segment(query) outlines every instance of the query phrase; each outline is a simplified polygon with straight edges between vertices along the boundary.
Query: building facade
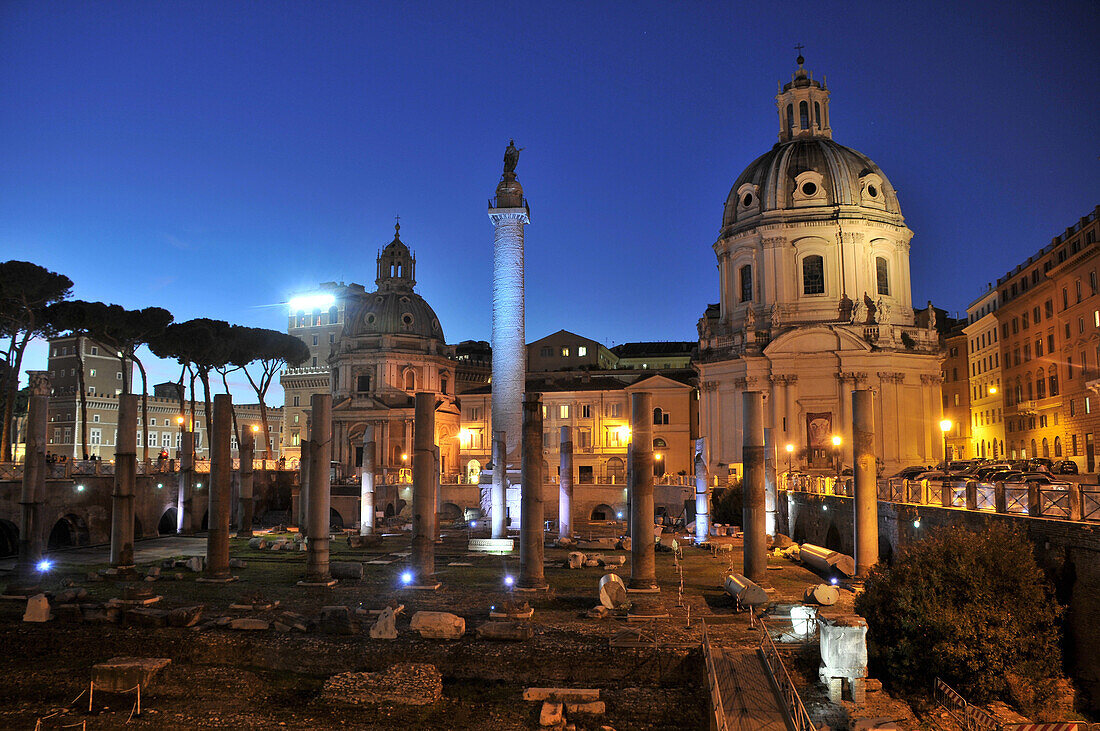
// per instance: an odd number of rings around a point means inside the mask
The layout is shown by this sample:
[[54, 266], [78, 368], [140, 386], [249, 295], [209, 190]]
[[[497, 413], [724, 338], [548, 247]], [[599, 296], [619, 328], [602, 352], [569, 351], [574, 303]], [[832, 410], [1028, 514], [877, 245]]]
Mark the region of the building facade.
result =
[[971, 446], [967, 456], [990, 459], [1005, 459], [1005, 443], [999, 327], [996, 315], [999, 304], [999, 290], [991, 286], [984, 294], [970, 304], [967, 310], [967, 323], [964, 329], [967, 358], [966, 368], [970, 408], [969, 419], [971, 438]]
[[792, 444], [800, 467], [828, 469], [832, 464], [832, 436], [840, 436], [850, 463], [852, 389], [869, 388], [875, 392], [876, 451], [887, 468], [936, 462], [942, 457], [939, 339], [932, 316], [927, 327], [916, 327], [911, 298], [909, 263], [911, 231], [906, 227], [894, 189], [883, 172], [865, 155], [833, 142], [827, 88], [809, 76], [800, 57], [798, 69], [776, 98], [780, 122], [779, 143], [747, 167], [734, 183], [724, 208], [721, 232], [713, 247], [718, 261], [720, 304], [709, 307], [699, 322], [700, 431], [709, 437], [709, 468], [720, 475], [741, 463], [743, 391], [765, 393], [765, 421], [777, 443]]
[[943, 363], [942, 379], [943, 413], [946, 420], [950, 422], [950, 427], [945, 435], [948, 459], [963, 459], [973, 456], [971, 437], [969, 379], [967, 374], [968, 364], [968, 354], [967, 337], [963, 330], [964, 323], [959, 322], [958, 326], [949, 331], [945, 339], [945, 357]]

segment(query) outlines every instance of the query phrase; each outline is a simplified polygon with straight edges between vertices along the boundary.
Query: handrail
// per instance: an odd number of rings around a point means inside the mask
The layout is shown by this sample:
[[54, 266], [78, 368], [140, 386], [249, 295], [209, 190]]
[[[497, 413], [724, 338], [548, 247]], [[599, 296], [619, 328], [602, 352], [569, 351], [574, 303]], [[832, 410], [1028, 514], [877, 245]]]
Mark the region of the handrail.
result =
[[716, 731], [729, 731], [728, 721], [721, 695], [716, 667], [713, 658], [707, 625], [704, 619], [703, 624], [702, 643], [710, 688], [710, 694], [714, 719], [714, 727]]
[[757, 618], [761, 630], [760, 651], [765, 665], [785, 704], [788, 716], [794, 727], [794, 731], [816, 731], [816, 727], [805, 708], [797, 691], [786, 669], [778, 650], [771, 638], [763, 619]]

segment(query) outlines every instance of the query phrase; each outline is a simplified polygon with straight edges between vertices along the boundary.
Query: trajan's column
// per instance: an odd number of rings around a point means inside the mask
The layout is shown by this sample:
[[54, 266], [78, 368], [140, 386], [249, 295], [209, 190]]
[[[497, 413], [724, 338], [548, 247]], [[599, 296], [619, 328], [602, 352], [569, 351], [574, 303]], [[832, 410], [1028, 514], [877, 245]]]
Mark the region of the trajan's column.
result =
[[492, 366], [492, 427], [495, 441], [498, 434], [504, 434], [504, 460], [498, 460], [499, 451], [494, 444], [494, 463], [490, 501], [490, 510], [493, 538], [506, 538], [506, 503], [516, 503], [510, 506], [515, 524], [519, 522], [518, 490], [513, 490], [516, 499], [508, 500], [508, 464], [518, 468], [522, 435], [522, 406], [525, 390], [526, 353], [525, 347], [524, 262], [524, 226], [529, 223], [529, 212], [515, 170], [521, 148], [517, 150], [512, 139], [505, 151], [503, 174], [494, 199], [490, 201], [488, 214], [494, 227]]

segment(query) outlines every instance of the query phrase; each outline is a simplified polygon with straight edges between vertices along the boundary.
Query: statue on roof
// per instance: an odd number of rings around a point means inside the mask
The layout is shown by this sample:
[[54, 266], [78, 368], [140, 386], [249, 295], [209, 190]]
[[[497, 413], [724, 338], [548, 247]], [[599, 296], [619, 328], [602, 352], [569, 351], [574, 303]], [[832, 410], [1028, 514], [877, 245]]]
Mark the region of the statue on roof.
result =
[[514, 144], [514, 139], [511, 139], [504, 155], [504, 173], [514, 173], [518, 162], [520, 152], [526, 148], [516, 148]]

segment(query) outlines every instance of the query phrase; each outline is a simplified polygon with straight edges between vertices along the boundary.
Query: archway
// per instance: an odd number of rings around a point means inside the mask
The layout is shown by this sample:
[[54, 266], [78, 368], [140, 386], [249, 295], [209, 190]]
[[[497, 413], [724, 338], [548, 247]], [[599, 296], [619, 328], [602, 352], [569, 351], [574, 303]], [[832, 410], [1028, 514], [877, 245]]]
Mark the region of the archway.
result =
[[67, 514], [58, 520], [51, 531], [47, 543], [48, 550], [75, 546], [88, 545], [90, 540], [88, 527], [84, 519], [74, 514]]
[[829, 527], [826, 533], [825, 538], [824, 547], [833, 551], [842, 551], [843, 547], [841, 537], [839, 531], [834, 523], [830, 523]]
[[137, 515], [135, 515], [134, 520], [133, 537], [135, 540], [143, 537], [143, 531], [141, 522]]
[[157, 529], [158, 535], [171, 535], [176, 533], [177, 519], [177, 509], [174, 507], [170, 507], [165, 512], [158, 523]]
[[625, 479], [625, 465], [623, 460], [618, 457], [612, 457], [607, 460], [606, 467], [606, 472], [609, 479], [615, 484], [622, 483]]
[[458, 520], [462, 515], [462, 510], [456, 503], [447, 502], [440, 505], [440, 516], [441, 520], [452, 521]]
[[480, 479], [481, 465], [479, 461], [475, 459], [470, 459], [466, 466], [466, 476], [467, 484], [478, 484]]
[[334, 528], [338, 530], [344, 530], [344, 522], [342, 517], [336, 509], [330, 507], [330, 528]]
[[18, 554], [18, 537], [19, 533], [18, 526], [14, 523], [8, 520], [0, 519], [0, 557], [6, 557]]
[[202, 531], [208, 530], [208, 525], [209, 511], [205, 511], [203, 515], [201, 522], [200, 529]]
[[593, 521], [606, 521], [615, 519], [615, 512], [611, 506], [604, 504], [598, 504], [592, 511], [590, 518]]
[[388, 503], [385, 508], [384, 515], [386, 518], [390, 518], [395, 515], [395, 511], [393, 503]]

